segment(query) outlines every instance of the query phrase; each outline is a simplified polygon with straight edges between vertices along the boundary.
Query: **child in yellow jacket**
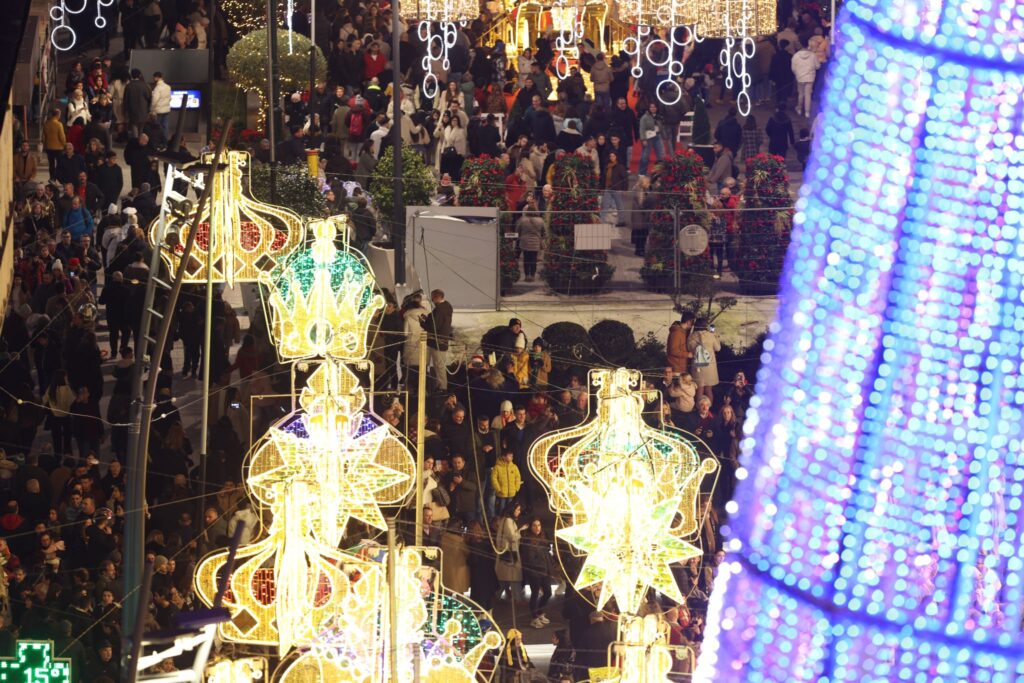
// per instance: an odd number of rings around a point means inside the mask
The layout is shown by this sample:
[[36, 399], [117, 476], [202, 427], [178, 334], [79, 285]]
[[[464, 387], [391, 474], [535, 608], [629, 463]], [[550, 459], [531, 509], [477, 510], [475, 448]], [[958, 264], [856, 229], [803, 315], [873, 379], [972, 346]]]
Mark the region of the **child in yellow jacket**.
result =
[[492, 469], [491, 476], [491, 483], [495, 493], [497, 510], [500, 511], [515, 498], [522, 485], [521, 473], [513, 461], [513, 450], [505, 450], [501, 457]]

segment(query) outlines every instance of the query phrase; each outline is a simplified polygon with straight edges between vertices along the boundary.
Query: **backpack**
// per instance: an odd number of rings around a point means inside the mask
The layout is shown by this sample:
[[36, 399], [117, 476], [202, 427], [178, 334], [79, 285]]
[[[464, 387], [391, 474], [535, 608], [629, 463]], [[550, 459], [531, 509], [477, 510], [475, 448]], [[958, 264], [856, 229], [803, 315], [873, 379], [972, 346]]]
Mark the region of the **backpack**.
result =
[[364, 117], [362, 113], [358, 113], [351, 116], [349, 127], [349, 134], [351, 139], [357, 139], [362, 137], [364, 128]]
[[709, 366], [712, 360], [712, 356], [702, 343], [698, 343], [694, 349], [693, 358], [693, 365], [697, 368], [703, 368]]

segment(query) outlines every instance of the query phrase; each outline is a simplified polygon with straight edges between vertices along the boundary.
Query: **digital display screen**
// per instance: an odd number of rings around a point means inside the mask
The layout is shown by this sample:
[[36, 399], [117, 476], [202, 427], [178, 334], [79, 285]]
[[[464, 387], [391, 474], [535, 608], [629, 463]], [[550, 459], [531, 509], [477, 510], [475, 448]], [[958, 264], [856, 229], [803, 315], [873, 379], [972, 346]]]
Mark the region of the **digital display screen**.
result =
[[180, 109], [185, 98], [185, 109], [199, 109], [201, 105], [201, 90], [172, 90], [171, 101], [171, 109]]

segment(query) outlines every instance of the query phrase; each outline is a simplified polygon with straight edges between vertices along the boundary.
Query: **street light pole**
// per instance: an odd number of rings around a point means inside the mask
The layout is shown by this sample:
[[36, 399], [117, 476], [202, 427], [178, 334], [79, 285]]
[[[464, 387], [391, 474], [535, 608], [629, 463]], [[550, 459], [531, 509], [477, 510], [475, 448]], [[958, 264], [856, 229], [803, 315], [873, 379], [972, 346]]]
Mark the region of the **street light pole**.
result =
[[277, 90], [278, 73], [277, 66], [277, 0], [267, 0], [268, 65], [267, 72], [267, 90], [269, 102], [267, 109], [267, 138], [270, 144], [269, 156], [270, 162], [270, 204], [276, 204], [276, 182], [277, 178], [276, 157], [276, 148], [277, 144], [276, 133], [277, 112], [279, 105], [279, 98]]
[[316, 0], [311, 0], [310, 33], [309, 78], [309, 118], [311, 126], [315, 123], [316, 99], [316, 93], [315, 88], [316, 84], [315, 67], [316, 39]]
[[400, 57], [400, 23], [398, 2], [392, 4], [392, 47], [391, 51], [392, 71], [392, 98], [393, 112], [391, 134], [394, 164], [393, 169], [394, 195], [391, 236], [394, 253], [395, 285], [405, 285], [406, 276], [406, 248], [404, 192], [401, 146], [401, 80]]

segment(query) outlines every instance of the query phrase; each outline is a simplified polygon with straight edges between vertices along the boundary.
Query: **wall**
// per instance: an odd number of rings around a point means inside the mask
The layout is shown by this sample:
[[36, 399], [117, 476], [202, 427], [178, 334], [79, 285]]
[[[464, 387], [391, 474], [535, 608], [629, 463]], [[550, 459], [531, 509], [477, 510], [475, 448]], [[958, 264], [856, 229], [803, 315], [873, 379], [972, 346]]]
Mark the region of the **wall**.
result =
[[13, 134], [12, 117], [8, 116], [0, 130], [0, 321], [6, 316], [10, 290], [13, 278], [15, 242], [14, 237], [13, 204]]

